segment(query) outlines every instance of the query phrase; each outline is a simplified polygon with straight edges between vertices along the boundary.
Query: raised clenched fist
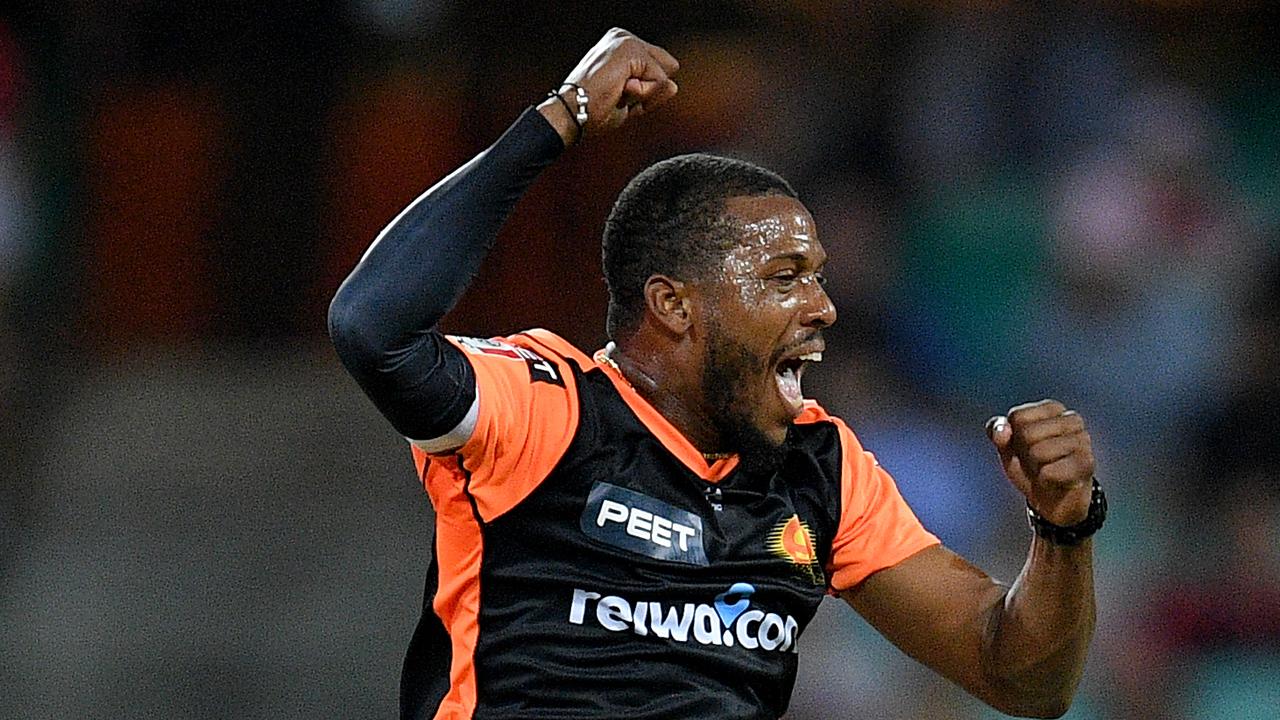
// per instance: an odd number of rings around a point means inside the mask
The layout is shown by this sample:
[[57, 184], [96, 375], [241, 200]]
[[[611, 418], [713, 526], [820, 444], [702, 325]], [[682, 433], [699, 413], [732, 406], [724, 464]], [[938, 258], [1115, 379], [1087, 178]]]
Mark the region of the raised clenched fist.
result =
[[[539, 110], [557, 130], [568, 146], [581, 138], [621, 126], [627, 119], [645, 113], [674, 96], [679, 89], [671, 77], [679, 68], [679, 62], [664, 49], [649, 43], [620, 28], [614, 28], [606, 33], [586, 54], [569, 74], [559, 92], [565, 103], [550, 97], [539, 105]], [[578, 107], [575, 91], [569, 83], [581, 86], [588, 96], [588, 117], [580, 133], [569, 110]]]
[[1010, 481], [1026, 498], [1031, 507], [1043, 518], [1056, 525], [1069, 526], [1082, 521], [1088, 513], [1095, 464], [1090, 437], [1083, 418], [1057, 401], [1047, 399], [1012, 407], [1006, 415], [993, 417], [987, 423], [987, 432], [997, 449], [1003, 469]]

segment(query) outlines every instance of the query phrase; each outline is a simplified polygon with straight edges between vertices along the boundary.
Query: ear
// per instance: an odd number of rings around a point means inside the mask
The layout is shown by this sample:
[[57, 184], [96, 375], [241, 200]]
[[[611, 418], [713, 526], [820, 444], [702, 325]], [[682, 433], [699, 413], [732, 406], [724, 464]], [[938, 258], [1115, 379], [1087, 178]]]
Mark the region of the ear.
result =
[[691, 302], [687, 286], [684, 282], [661, 275], [653, 275], [645, 282], [644, 293], [647, 313], [660, 325], [676, 335], [682, 335], [689, 331], [692, 324]]

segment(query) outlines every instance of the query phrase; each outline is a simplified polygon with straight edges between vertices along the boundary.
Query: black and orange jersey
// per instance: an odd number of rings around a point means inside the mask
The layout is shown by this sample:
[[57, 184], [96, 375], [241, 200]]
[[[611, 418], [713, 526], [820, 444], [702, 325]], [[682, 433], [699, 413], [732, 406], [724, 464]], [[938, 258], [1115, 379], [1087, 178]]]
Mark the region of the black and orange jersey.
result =
[[841, 590], [939, 541], [922, 527], [900, 496], [893, 481], [842, 422], [810, 401], [789, 432], [782, 466], [768, 477], [741, 470], [736, 457], [709, 462], [601, 356], [589, 357], [550, 332], [532, 331], [498, 339], [449, 338], [474, 370], [476, 394], [461, 447], [435, 455], [429, 442], [413, 448], [420, 477], [436, 511], [436, 531], [423, 611], [401, 677], [403, 717], [448, 719], [599, 718], [777, 718], [785, 711], [794, 681], [801, 635], [825, 593]]

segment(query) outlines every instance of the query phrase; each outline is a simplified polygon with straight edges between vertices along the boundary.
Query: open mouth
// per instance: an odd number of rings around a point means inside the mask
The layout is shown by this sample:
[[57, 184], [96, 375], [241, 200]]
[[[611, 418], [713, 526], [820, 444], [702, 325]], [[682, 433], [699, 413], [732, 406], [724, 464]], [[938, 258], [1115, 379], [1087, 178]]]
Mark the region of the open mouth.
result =
[[821, 351], [816, 351], [782, 359], [775, 368], [775, 378], [779, 393], [794, 415], [798, 415], [803, 409], [803, 395], [801, 385], [801, 379], [806, 365], [811, 362], [819, 362], [823, 359]]

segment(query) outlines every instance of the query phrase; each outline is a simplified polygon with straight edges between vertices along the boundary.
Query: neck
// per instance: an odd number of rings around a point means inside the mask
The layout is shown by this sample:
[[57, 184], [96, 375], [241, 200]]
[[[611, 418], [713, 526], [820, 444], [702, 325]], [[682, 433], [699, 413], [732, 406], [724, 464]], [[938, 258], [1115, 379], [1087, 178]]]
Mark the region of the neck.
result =
[[670, 355], [644, 351], [643, 346], [630, 345], [624, 352], [611, 342], [606, 349], [606, 357], [633, 388], [693, 444], [709, 462], [732, 455], [721, 447], [721, 439], [710, 414], [706, 411], [700, 379], [695, 385], [689, 382], [688, 374], [672, 370], [680, 364], [673, 363]]

